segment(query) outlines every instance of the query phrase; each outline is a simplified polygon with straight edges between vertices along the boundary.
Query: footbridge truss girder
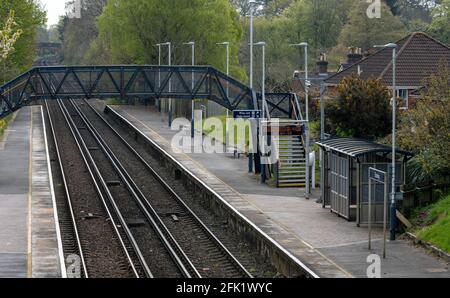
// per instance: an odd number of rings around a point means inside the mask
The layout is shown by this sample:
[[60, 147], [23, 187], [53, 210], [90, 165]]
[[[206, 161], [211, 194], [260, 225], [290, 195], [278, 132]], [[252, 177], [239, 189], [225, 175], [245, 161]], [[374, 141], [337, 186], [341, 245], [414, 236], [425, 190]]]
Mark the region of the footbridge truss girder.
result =
[[[211, 100], [230, 110], [247, 109], [262, 109], [262, 96], [244, 84], [210, 66], [161, 66], [139, 65], [110, 65], [108, 66], [50, 66], [33, 68], [0, 87], [0, 118], [35, 100], [46, 99], [88, 98], [149, 98], [206, 99]], [[301, 114], [299, 104], [295, 95], [291, 93], [266, 93], [267, 110], [273, 117], [284, 118], [298, 118]]]

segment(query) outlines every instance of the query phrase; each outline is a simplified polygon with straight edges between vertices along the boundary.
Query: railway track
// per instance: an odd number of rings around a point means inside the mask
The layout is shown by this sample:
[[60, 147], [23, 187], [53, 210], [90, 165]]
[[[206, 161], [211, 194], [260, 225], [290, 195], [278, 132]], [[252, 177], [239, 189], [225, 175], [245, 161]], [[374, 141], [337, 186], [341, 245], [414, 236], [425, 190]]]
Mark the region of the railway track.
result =
[[[109, 222], [115, 231], [114, 238], [120, 243], [134, 277], [185, 277], [189, 278], [214, 277], [253, 277], [225, 246], [188, 206], [170, 185], [158, 173], [158, 169], [148, 163], [87, 101], [57, 100], [56, 103], [46, 105], [62, 182], [60, 192], [64, 194], [65, 200], [59, 200], [60, 209], [64, 210], [62, 218], [63, 232], [66, 238], [65, 255], [79, 255], [82, 268], [81, 277], [96, 277], [95, 269], [91, 275], [93, 259], [102, 263], [102, 257], [95, 258], [95, 249], [89, 247], [90, 240], [86, 238], [84, 222], [102, 218]], [[53, 123], [52, 114], [58, 115], [57, 123], [64, 122], [72, 138], [71, 150], [63, 144], [64, 150], [70, 151], [77, 147], [89, 174], [92, 185], [86, 185], [86, 189], [95, 189], [98, 201], [102, 202], [103, 214], [99, 209], [94, 212], [79, 211], [78, 202], [73, 196], [78, 197], [76, 188], [70, 188], [66, 176], [73, 178], [70, 170], [66, 175], [64, 158], [60, 153], [58, 141], [65, 127]], [[57, 87], [50, 82], [52, 89]]]
[[147, 274], [147, 277], [196, 277], [196, 273], [195, 269], [176, 244], [171, 238], [170, 240], [171, 235], [162, 230], [156, 222], [153, 214], [148, 211], [128, 174], [121, 166], [109, 150], [103, 143], [96, 132], [71, 100], [64, 102], [60, 101], [60, 103], [70, 116], [78, 130], [80, 138], [89, 152], [91, 161], [98, 170], [98, 175], [102, 178], [104, 187], [107, 191], [108, 198], [112, 202], [116, 213], [121, 220], [121, 225], [129, 232], [128, 236], [141, 256], [141, 261], [151, 274]]
[[[45, 102], [50, 129], [52, 137], [51, 145], [53, 149], [54, 160], [59, 168], [59, 176], [61, 180], [58, 186], [63, 196], [58, 201], [58, 212], [62, 229], [63, 247], [66, 259], [66, 267], [70, 267], [70, 262], [80, 268], [73, 268], [74, 277], [143, 277], [143, 271], [133, 260], [134, 256], [129, 243], [124, 237], [124, 232], [110, 211], [111, 206], [107, 202], [95, 177], [94, 172], [86, 157], [82, 145], [77, 138], [69, 119], [60, 104], [56, 102], [49, 103]], [[78, 262], [75, 258], [79, 258]]]
[[111, 164], [115, 164], [115, 171], [120, 174], [121, 180], [128, 185], [128, 190], [134, 194], [134, 201], [138, 201], [141, 211], [152, 217], [154, 222], [164, 235], [170, 246], [175, 252], [182, 263], [192, 277], [253, 277], [225, 246], [189, 207], [170, 185], [158, 173], [158, 169], [148, 163], [118, 131], [99, 113], [86, 101], [71, 101], [71, 104], [76, 111], [78, 116], [95, 137], [97, 145], [102, 148], [103, 154], [108, 155]]

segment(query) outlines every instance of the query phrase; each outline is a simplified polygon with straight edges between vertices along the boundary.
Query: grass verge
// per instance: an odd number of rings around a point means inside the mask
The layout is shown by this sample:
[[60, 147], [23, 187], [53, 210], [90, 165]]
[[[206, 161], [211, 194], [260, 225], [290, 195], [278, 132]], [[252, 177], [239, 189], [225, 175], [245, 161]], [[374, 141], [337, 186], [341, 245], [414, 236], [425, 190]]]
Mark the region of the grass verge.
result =
[[413, 222], [414, 222], [413, 232], [417, 235], [418, 238], [432, 244], [450, 254], [450, 193], [436, 203], [420, 209], [416, 210]]
[[[203, 121], [203, 133], [216, 140], [220, 142], [225, 144], [226, 140], [226, 115], [221, 116], [217, 116], [209, 118]], [[234, 135], [234, 140], [229, 140], [230, 145], [232, 146], [236, 144], [245, 144], [246, 151], [247, 153], [249, 142], [249, 130], [245, 128], [249, 124], [241, 119], [236, 119], [229, 118], [230, 129], [234, 127], [236, 128], [236, 132]], [[215, 126], [213, 122], [218, 120], [220, 121], [221, 125]], [[195, 129], [198, 130], [199, 123], [195, 123]], [[244, 132], [246, 133], [238, 133], [239, 131]]]
[[13, 117], [13, 114], [10, 114], [5, 117], [1, 119], [0, 120], [0, 137], [3, 136], [4, 132], [7, 128], [9, 123]]

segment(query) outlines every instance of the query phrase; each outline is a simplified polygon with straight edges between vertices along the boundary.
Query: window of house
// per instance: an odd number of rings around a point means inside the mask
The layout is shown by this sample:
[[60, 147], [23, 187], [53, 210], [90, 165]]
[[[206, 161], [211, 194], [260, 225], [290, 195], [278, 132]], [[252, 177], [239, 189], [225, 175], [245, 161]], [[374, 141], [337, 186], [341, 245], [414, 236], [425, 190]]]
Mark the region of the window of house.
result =
[[409, 96], [408, 89], [398, 89], [398, 98], [402, 99], [403, 101], [403, 105], [402, 103], [401, 108], [406, 109], [408, 109], [409, 103]]

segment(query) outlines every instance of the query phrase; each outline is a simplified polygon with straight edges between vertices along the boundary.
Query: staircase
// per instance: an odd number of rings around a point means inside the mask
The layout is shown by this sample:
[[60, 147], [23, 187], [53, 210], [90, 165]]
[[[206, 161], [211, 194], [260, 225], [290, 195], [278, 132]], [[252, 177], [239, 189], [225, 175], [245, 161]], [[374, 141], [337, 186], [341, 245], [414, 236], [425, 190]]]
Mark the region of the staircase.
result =
[[[271, 157], [277, 157], [277, 162], [270, 165], [269, 170], [270, 177], [276, 183], [276, 187], [283, 188], [293, 187], [306, 188], [306, 174], [307, 170], [306, 163], [306, 153], [305, 146], [306, 142], [305, 126], [305, 122], [302, 115], [300, 103], [296, 94], [292, 94], [289, 101], [288, 107], [284, 106], [279, 106], [281, 102], [273, 103], [269, 103], [271, 110], [268, 109], [268, 105], [266, 103], [266, 115], [270, 115], [268, 121], [263, 121], [261, 132], [270, 137], [272, 145], [271, 150], [277, 152], [271, 152]], [[277, 108], [289, 116], [287, 117], [281, 117], [278, 113], [277, 118], [272, 119], [273, 113]]]
[[277, 187], [305, 187], [306, 181], [306, 163], [305, 150], [302, 142], [301, 135], [295, 134], [287, 134], [283, 135], [280, 131], [280, 136], [274, 138], [274, 141], [279, 154], [279, 161], [277, 165], [276, 177]]

